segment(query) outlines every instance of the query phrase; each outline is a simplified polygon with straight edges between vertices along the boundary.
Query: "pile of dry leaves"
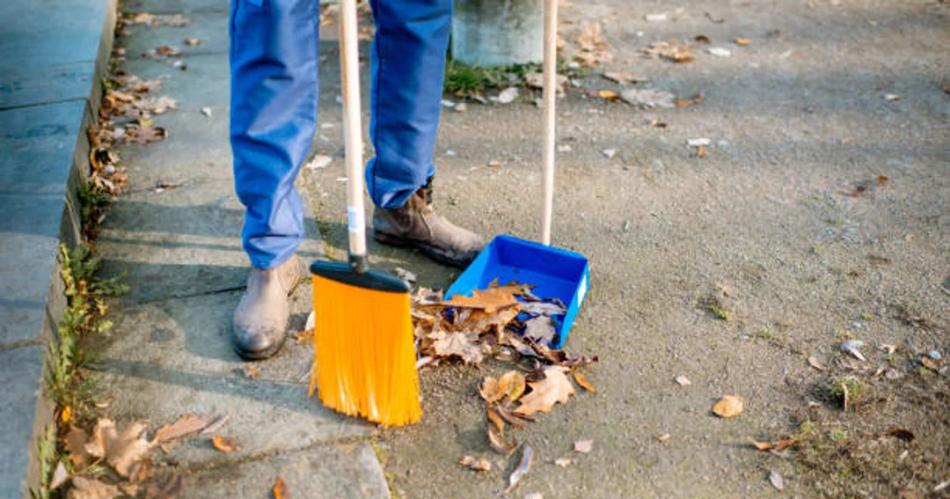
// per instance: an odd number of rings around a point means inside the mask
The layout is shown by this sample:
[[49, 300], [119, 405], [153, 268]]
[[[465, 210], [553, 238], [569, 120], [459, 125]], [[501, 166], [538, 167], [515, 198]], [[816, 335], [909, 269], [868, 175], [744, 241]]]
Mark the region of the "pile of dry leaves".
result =
[[104, 417], [98, 419], [89, 433], [77, 425], [71, 425], [66, 433], [64, 446], [68, 456], [68, 469], [61, 460], [54, 471], [49, 489], [55, 490], [63, 486], [67, 481], [71, 482], [68, 498], [78, 497], [107, 499], [122, 495], [152, 498], [163, 497], [174, 497], [181, 492], [183, 484], [182, 475], [163, 469], [153, 457], [157, 448], [167, 453], [181, 440], [189, 438], [206, 437], [209, 444], [221, 452], [228, 453], [238, 449], [235, 439], [215, 434], [227, 423], [228, 417], [211, 415], [197, 416], [189, 414], [157, 429], [151, 439], [147, 438], [147, 423], [140, 421], [130, 422], [120, 429], [112, 419]]
[[[498, 453], [509, 456], [517, 449], [518, 443], [506, 434], [506, 428], [524, 429], [539, 412], [549, 413], [556, 404], [565, 404], [575, 392], [574, 383], [587, 391], [595, 392], [595, 388], [578, 370], [597, 361], [597, 357], [573, 356], [549, 346], [558, 343], [557, 324], [566, 312], [565, 305], [556, 299], [544, 299], [535, 295], [528, 284], [510, 283], [503, 286], [494, 281], [487, 289], [474, 291], [471, 296], [454, 296], [450, 301], [443, 300], [441, 294], [427, 289], [421, 289], [414, 293], [412, 314], [420, 366], [431, 366], [454, 360], [476, 365], [489, 357], [514, 366], [498, 378], [488, 376], [481, 382], [479, 392], [486, 406], [488, 444]], [[487, 460], [464, 456], [462, 464], [475, 470], [485, 471]]]

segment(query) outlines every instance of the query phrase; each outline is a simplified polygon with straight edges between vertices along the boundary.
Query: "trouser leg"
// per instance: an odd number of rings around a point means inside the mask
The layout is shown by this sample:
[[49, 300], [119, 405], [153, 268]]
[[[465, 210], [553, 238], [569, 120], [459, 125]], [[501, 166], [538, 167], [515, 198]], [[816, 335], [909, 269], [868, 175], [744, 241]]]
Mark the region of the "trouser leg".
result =
[[376, 35], [372, 49], [372, 74], [370, 135], [377, 155], [368, 162], [366, 170], [367, 188], [375, 204], [383, 209], [401, 207], [436, 171], [432, 161], [439, 120], [446, 54], [451, 24], [452, 0], [370, 0], [376, 25]]
[[246, 209], [242, 238], [243, 245], [254, 267], [264, 269], [277, 267], [293, 254], [304, 234], [302, 204], [293, 184], [311, 144], [317, 117], [318, 83], [319, 0], [231, 0], [230, 33], [231, 96], [230, 132], [236, 193]]

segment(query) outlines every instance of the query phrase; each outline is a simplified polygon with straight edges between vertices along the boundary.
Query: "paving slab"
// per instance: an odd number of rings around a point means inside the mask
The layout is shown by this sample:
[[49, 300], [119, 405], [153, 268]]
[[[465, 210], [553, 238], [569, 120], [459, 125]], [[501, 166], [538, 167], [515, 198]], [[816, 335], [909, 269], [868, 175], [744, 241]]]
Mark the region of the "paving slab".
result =
[[280, 455], [264, 460], [258, 460], [227, 466], [196, 474], [185, 479], [184, 486], [185, 493], [193, 497], [229, 499], [235, 497], [270, 497], [272, 486], [277, 476], [283, 478], [289, 497], [346, 499], [369, 498], [389, 498], [390, 494], [382, 470], [370, 445], [364, 442], [311, 447], [304, 451]]
[[51, 409], [46, 401], [41, 396], [41, 382], [46, 353], [46, 345], [35, 345], [0, 352], [0, 384], [4, 390], [3, 403], [0, 403], [0, 421], [3, 421], [3, 430], [0, 434], [0, 498], [29, 497], [28, 487], [38, 482], [38, 464], [35, 459], [36, 439], [43, 431], [43, 424], [50, 419]]
[[81, 130], [85, 101], [68, 102], [0, 111], [0, 147], [5, 153], [0, 159], [0, 252], [4, 257], [0, 263], [0, 344], [36, 340], [41, 337], [51, 286], [55, 280], [57, 250], [62, 232], [67, 186], [74, 162], [74, 153]]
[[[251, 364], [245, 363], [232, 351], [228, 338], [231, 314], [239, 298], [238, 291], [115, 308], [115, 326], [108, 336], [87, 347], [96, 354], [107, 392], [104, 397], [113, 399], [108, 414], [121, 419], [148, 419], [153, 428], [173, 421], [183, 415], [211, 413], [230, 416], [220, 433], [240, 440], [240, 451], [226, 455], [214, 450], [202, 439], [184, 442], [173, 449], [169, 457], [179, 463], [210, 463], [279, 451], [298, 450], [317, 443], [370, 435], [375, 428], [361, 421], [341, 416], [323, 407], [316, 398], [306, 397], [312, 351], [309, 343], [298, 343], [290, 338], [276, 358]], [[300, 286], [292, 298], [292, 328], [301, 330], [310, 308], [309, 286]], [[257, 372], [251, 379], [241, 369], [248, 366]]]

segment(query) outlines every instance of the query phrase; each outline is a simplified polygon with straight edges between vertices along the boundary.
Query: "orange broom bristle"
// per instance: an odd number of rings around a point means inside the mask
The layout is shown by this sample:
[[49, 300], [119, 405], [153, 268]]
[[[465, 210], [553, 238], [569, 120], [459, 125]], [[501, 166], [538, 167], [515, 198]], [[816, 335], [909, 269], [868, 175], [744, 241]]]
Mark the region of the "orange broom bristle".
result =
[[311, 377], [309, 392], [311, 397], [315, 388], [323, 405], [348, 415], [358, 416], [386, 426], [400, 426], [417, 422], [421, 417], [421, 406], [419, 398], [419, 384], [410, 311], [410, 297], [408, 292], [381, 291], [344, 283], [317, 275], [312, 275], [315, 318], [314, 347], [314, 367]]

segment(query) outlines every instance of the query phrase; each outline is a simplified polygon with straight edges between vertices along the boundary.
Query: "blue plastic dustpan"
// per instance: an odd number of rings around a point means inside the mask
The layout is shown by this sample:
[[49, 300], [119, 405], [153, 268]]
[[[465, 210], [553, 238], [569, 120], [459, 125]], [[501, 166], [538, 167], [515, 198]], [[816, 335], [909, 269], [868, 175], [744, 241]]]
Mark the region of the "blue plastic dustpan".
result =
[[534, 286], [533, 293], [542, 299], [558, 298], [567, 306], [564, 318], [554, 317], [557, 333], [551, 347], [562, 348], [589, 287], [589, 261], [581, 254], [506, 235], [498, 235], [487, 245], [470, 265], [447, 290], [445, 297], [449, 299], [456, 294], [470, 296], [474, 290], [486, 289], [495, 278], [503, 285], [513, 281]]

